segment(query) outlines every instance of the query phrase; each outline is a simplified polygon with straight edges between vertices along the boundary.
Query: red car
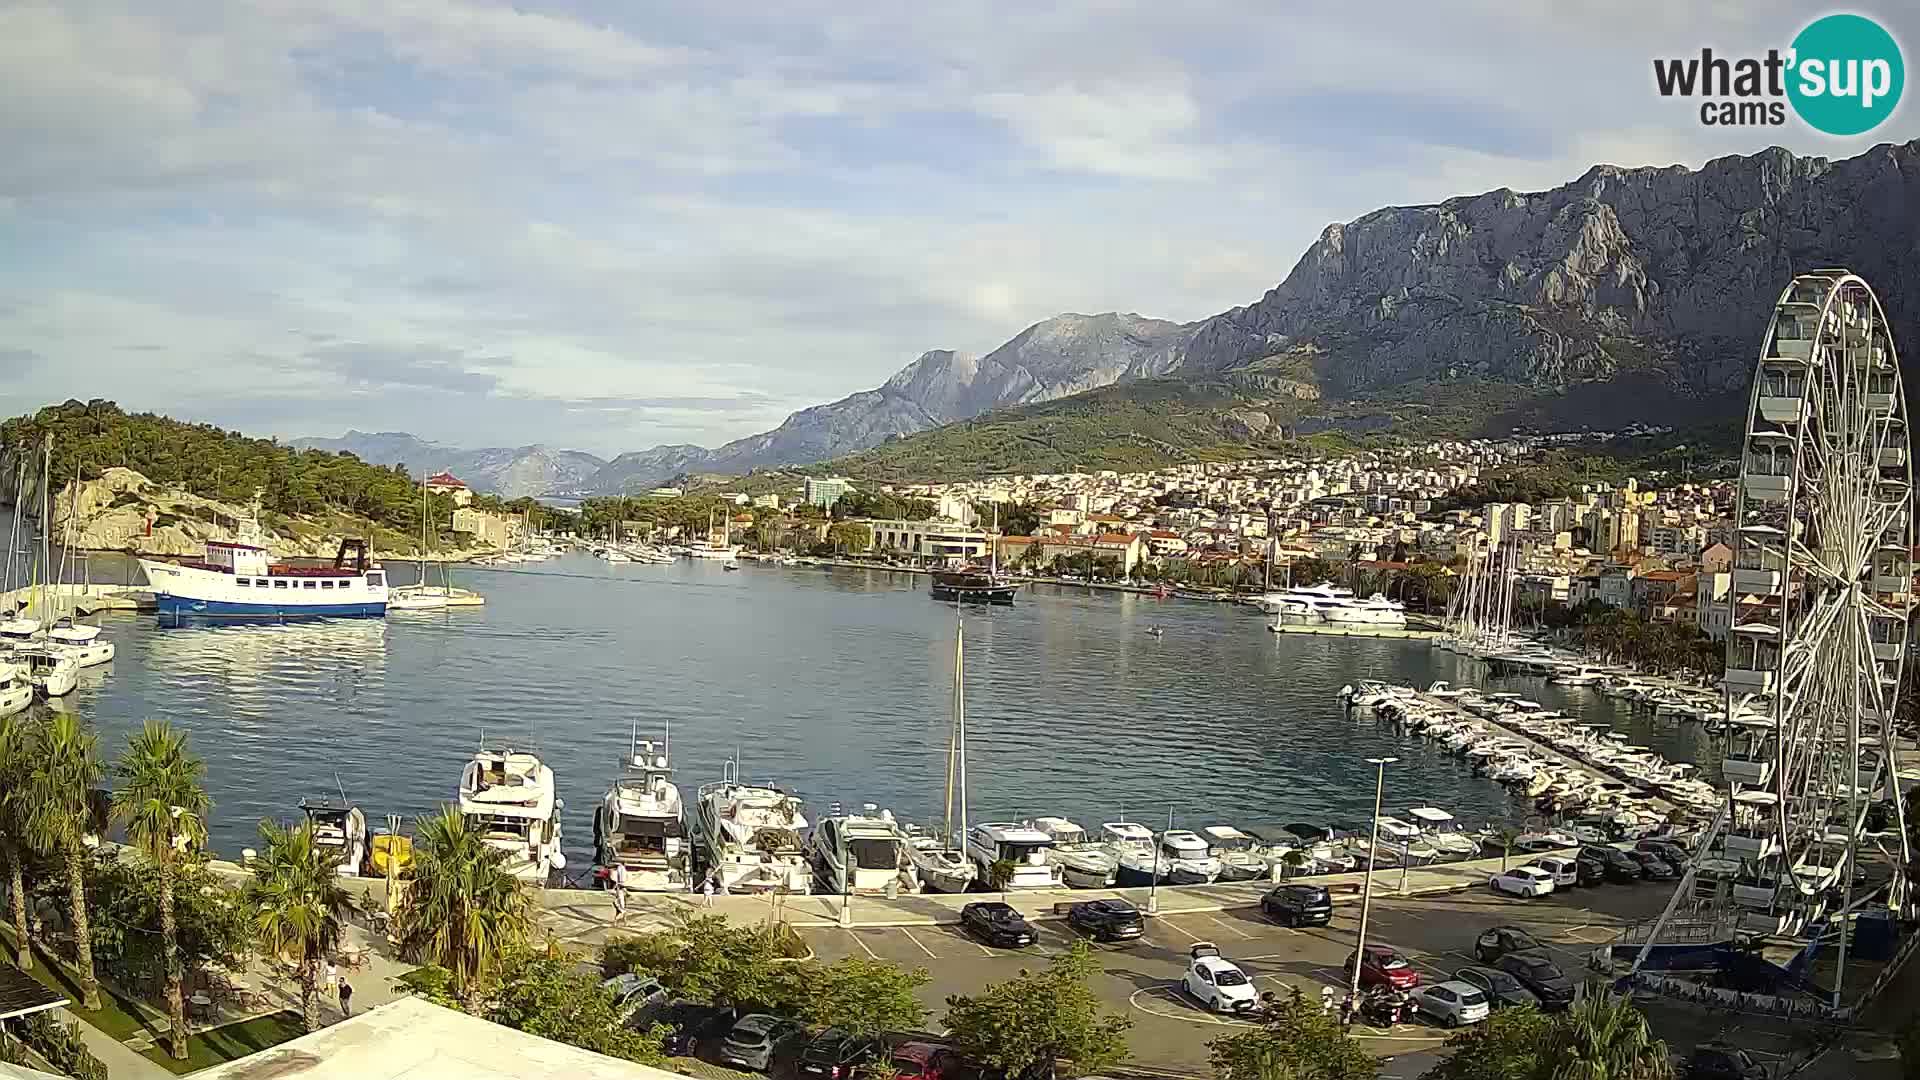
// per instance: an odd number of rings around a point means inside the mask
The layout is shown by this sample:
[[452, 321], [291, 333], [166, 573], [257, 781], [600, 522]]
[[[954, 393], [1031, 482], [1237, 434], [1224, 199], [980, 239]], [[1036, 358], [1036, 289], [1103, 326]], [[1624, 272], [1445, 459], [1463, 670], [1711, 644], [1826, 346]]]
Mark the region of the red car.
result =
[[892, 1061], [897, 1080], [942, 1080], [952, 1072], [951, 1066], [955, 1063], [955, 1055], [947, 1048], [924, 1042], [907, 1042], [894, 1049]]
[[[1421, 985], [1420, 973], [1406, 959], [1387, 946], [1371, 945], [1366, 947], [1364, 959], [1360, 964], [1360, 985], [1364, 988], [1379, 986], [1395, 990], [1408, 990]], [[1355, 958], [1350, 955], [1346, 969], [1349, 975], [1353, 972]]]

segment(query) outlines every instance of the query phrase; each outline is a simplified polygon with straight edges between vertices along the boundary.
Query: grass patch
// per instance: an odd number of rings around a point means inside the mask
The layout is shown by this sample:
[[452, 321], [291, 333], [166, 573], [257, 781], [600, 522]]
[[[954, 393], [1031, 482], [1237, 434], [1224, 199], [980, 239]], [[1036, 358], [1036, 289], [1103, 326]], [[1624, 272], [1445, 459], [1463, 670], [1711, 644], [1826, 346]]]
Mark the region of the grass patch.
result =
[[194, 1033], [188, 1040], [188, 1057], [184, 1062], [171, 1057], [170, 1044], [164, 1039], [145, 1053], [146, 1057], [177, 1075], [182, 1075], [217, 1065], [273, 1047], [304, 1034], [299, 1013], [291, 1011], [282, 1011]]
[[102, 1009], [88, 1010], [81, 1007], [83, 995], [76, 979], [70, 976], [64, 967], [36, 947], [35, 952], [36, 963], [30, 974], [44, 985], [70, 999], [69, 1012], [118, 1041], [123, 1041], [143, 1031], [156, 1035], [157, 1029], [145, 1020], [138, 1006], [116, 994], [104, 982], [101, 987]]

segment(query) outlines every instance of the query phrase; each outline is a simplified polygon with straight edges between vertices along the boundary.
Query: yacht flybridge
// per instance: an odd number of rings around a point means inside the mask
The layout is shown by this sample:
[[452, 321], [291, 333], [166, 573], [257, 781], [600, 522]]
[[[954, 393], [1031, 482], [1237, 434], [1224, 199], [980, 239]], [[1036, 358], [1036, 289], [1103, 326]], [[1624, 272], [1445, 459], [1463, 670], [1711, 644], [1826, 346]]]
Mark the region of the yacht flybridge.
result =
[[640, 740], [636, 733], [630, 736], [630, 750], [623, 763], [624, 773], [613, 782], [596, 811], [594, 825], [597, 872], [611, 887], [650, 892], [685, 892], [692, 886], [689, 870], [690, 847], [684, 834], [681, 793], [672, 780], [668, 741]]
[[481, 833], [485, 844], [508, 854], [507, 870], [520, 879], [543, 884], [556, 872], [566, 866], [561, 847], [561, 812], [565, 805], [556, 798], [554, 773], [534, 754], [508, 748], [481, 748], [463, 769], [459, 789], [460, 814]]
[[367, 862], [368, 827], [363, 810], [344, 801], [306, 800], [299, 805], [311, 827], [314, 845], [328, 856], [339, 876], [358, 877]]
[[[967, 853], [976, 866], [981, 881], [1008, 890], [1058, 888], [1063, 884], [1063, 867], [1050, 858], [1053, 840], [1047, 833], [1014, 822], [990, 822], [973, 826], [967, 833]], [[994, 870], [996, 863], [1008, 867], [1005, 882], [995, 881]]]
[[700, 786], [691, 823], [694, 842], [706, 867], [718, 875], [720, 887], [727, 892], [783, 892], [797, 894], [811, 893], [812, 875], [800, 837], [809, 824], [800, 799], [776, 787], [741, 782], [738, 759], [729, 758], [723, 767], [722, 781]]
[[812, 833], [810, 844], [813, 866], [822, 891], [837, 894], [889, 895], [920, 892], [920, 879], [906, 834], [891, 813], [868, 802], [858, 814], [831, 815], [823, 819]]

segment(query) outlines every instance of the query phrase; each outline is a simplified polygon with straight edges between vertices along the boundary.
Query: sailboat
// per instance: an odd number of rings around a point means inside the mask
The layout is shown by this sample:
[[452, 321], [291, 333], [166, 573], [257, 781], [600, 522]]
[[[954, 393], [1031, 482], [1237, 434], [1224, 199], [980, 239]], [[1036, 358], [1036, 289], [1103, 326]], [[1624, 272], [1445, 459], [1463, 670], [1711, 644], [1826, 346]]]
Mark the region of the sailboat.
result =
[[422, 486], [421, 537], [418, 580], [413, 584], [389, 588], [387, 608], [391, 611], [443, 610], [455, 606], [476, 606], [484, 603], [484, 597], [465, 589], [455, 589], [451, 585], [446, 564], [441, 564], [443, 583], [437, 587], [428, 585], [428, 558], [432, 520], [429, 488], [424, 480]]
[[[60, 613], [58, 580], [51, 554], [52, 501], [50, 483], [52, 435], [48, 434], [42, 449], [42, 467], [39, 488], [41, 503], [39, 515], [41, 539], [39, 557], [32, 570], [33, 599], [29, 602], [34, 617], [13, 617], [0, 624], [0, 639], [14, 646], [13, 659], [28, 669], [28, 678], [38, 692], [50, 698], [70, 693], [77, 684], [78, 669], [110, 662], [116, 655], [112, 641], [97, 641], [99, 628], [76, 624], [72, 612]], [[21, 485], [16, 487], [16, 507], [22, 496], [26, 474], [24, 460], [20, 470]], [[72, 555], [72, 519], [70, 511], [68, 539], [62, 561]], [[51, 596], [47, 585], [54, 584]]]
[[[924, 888], [930, 891], [948, 893], [964, 893], [977, 876], [977, 869], [964, 850], [956, 846], [955, 839], [967, 834], [967, 799], [966, 795], [963, 620], [956, 627], [956, 650], [952, 725], [947, 762], [945, 813], [940, 836], [917, 831], [909, 834], [909, 858], [917, 869]], [[959, 815], [957, 823], [954, 817], [957, 792]]]

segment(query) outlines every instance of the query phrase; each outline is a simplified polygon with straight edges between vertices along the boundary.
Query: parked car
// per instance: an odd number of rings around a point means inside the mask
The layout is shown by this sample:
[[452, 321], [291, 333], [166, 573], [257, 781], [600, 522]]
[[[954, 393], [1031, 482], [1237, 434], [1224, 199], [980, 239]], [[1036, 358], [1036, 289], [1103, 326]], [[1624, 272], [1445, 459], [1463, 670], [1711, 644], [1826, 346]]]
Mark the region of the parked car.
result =
[[1605, 866], [1608, 879], [1612, 881], [1625, 882], [1635, 882], [1642, 878], [1641, 866], [1623, 851], [1609, 846], [1599, 845], [1592, 845], [1582, 849], [1581, 854], [1598, 860]]
[[961, 924], [964, 929], [987, 944], [1012, 948], [1026, 947], [1035, 941], [1034, 928], [1011, 906], [1002, 901], [968, 903], [961, 911]]
[[1378, 986], [1394, 990], [1409, 990], [1420, 985], [1420, 974], [1411, 963], [1388, 946], [1370, 945], [1366, 947], [1364, 960], [1350, 953], [1345, 969], [1351, 979], [1357, 962], [1359, 966], [1359, 977], [1362, 988]]
[[1523, 929], [1510, 926], [1496, 926], [1486, 930], [1475, 940], [1475, 954], [1482, 963], [1490, 963], [1503, 955], [1514, 952], [1544, 950], [1544, 945]]
[[1640, 865], [1644, 879], [1654, 881], [1672, 881], [1679, 877], [1681, 871], [1659, 855], [1648, 851], [1635, 850], [1624, 853]]
[[664, 1051], [673, 1056], [696, 1056], [701, 1048], [723, 1039], [737, 1018], [734, 1008], [681, 1000], [667, 1004], [658, 1020], [669, 1029], [663, 1044]]
[[1067, 922], [1069, 927], [1097, 940], [1115, 941], [1139, 938], [1143, 932], [1143, 920], [1138, 910], [1125, 900], [1108, 899], [1075, 903], [1068, 909]]
[[1575, 861], [1579, 886], [1584, 887], [1602, 884], [1607, 881], [1606, 864], [1600, 860], [1582, 853], [1575, 857]]
[[1544, 870], [1551, 875], [1556, 890], [1572, 888], [1580, 884], [1576, 858], [1558, 855], [1549, 855], [1532, 860], [1528, 865]]
[[1518, 981], [1513, 975], [1495, 968], [1474, 966], [1458, 969], [1453, 974], [1454, 979], [1472, 985], [1486, 995], [1490, 1008], [1496, 1010], [1504, 1008], [1522, 1006], [1538, 1006], [1539, 1000], [1537, 996]]
[[1755, 1061], [1745, 1049], [1726, 1043], [1713, 1042], [1696, 1045], [1686, 1060], [1683, 1075], [1690, 1080], [1765, 1080], [1768, 1074], [1765, 1066]]
[[1258, 994], [1251, 981], [1241, 969], [1221, 956], [1217, 947], [1208, 942], [1200, 942], [1190, 948], [1190, 961], [1184, 980], [1184, 988], [1188, 994], [1212, 1011], [1222, 1013], [1243, 1013], [1251, 1011], [1258, 1003]]
[[771, 1069], [777, 1054], [804, 1034], [804, 1027], [798, 1021], [763, 1013], [748, 1014], [736, 1022], [719, 1046], [717, 1053], [721, 1063], [763, 1072]]
[[1455, 1027], [1485, 1020], [1490, 1013], [1489, 999], [1481, 990], [1463, 981], [1450, 980], [1440, 983], [1417, 988], [1411, 992], [1411, 1000], [1415, 1010], [1446, 1027]]
[[1555, 888], [1554, 875], [1537, 866], [1527, 865], [1513, 868], [1490, 877], [1490, 886], [1494, 891], [1517, 897], [1539, 897], [1551, 894]]
[[946, 1047], [926, 1042], [906, 1042], [894, 1049], [891, 1060], [897, 1080], [946, 1080], [958, 1058], [954, 1051]]
[[655, 978], [627, 972], [607, 979], [600, 984], [600, 990], [612, 994], [616, 1011], [625, 1026], [646, 1027], [646, 1022], [667, 1000], [667, 989]]
[[1543, 952], [1511, 952], [1494, 961], [1495, 967], [1512, 975], [1540, 999], [1542, 1008], [1550, 1010], [1566, 1007], [1571, 1004], [1574, 993], [1574, 982]]
[[839, 1080], [850, 1076], [861, 1066], [878, 1058], [884, 1049], [884, 1044], [876, 1038], [856, 1038], [839, 1028], [827, 1028], [809, 1040], [798, 1056], [797, 1072], [803, 1076]]
[[1326, 888], [1312, 885], [1290, 884], [1276, 887], [1262, 897], [1261, 906], [1263, 913], [1280, 924], [1290, 927], [1327, 925], [1331, 921], [1332, 909], [1331, 897]]
[[1684, 869], [1690, 859], [1689, 852], [1670, 839], [1645, 839], [1637, 842], [1635, 846], [1636, 850], [1655, 854], [1666, 861], [1677, 869]]

